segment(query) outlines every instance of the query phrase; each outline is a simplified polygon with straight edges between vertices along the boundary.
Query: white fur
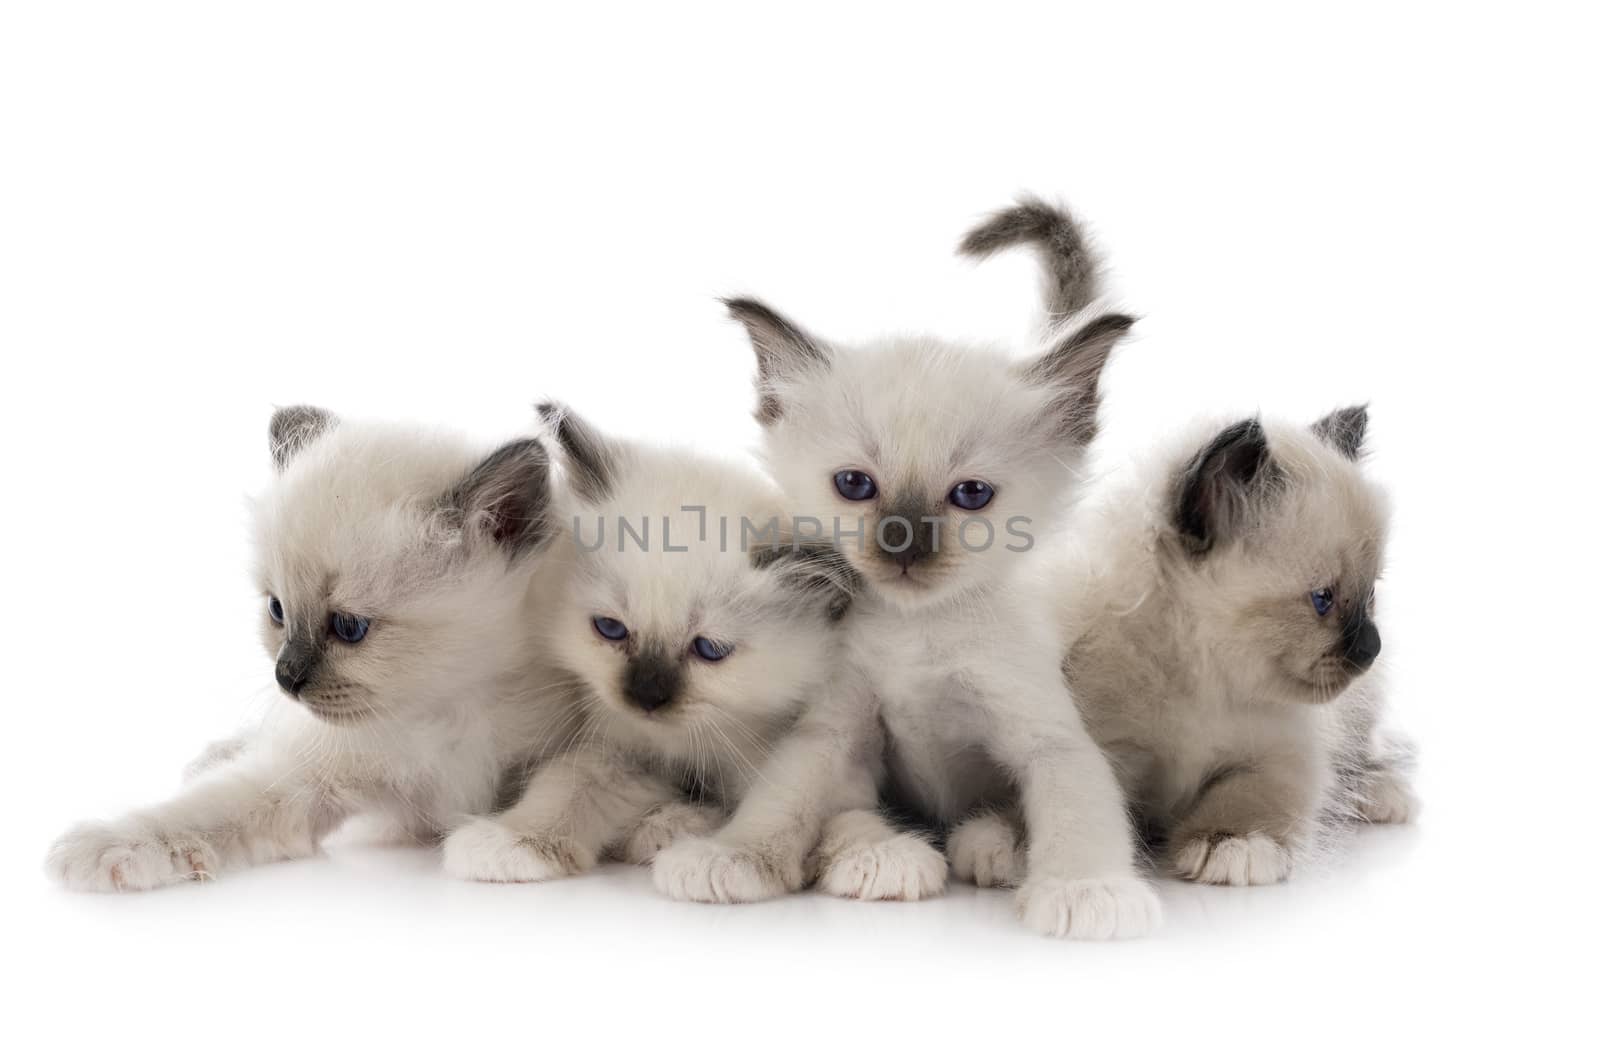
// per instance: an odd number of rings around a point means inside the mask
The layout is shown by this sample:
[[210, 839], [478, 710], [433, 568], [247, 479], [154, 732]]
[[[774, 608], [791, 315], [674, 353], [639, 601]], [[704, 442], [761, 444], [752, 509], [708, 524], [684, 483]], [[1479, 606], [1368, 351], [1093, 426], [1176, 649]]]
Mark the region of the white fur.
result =
[[[946, 518], [941, 528], [952, 534], [963, 519], [944, 502], [954, 483], [979, 478], [997, 489], [986, 515], [999, 535], [1014, 517], [1026, 517], [1033, 534], [1049, 533], [1071, 488], [1081, 450], [1064, 435], [1093, 390], [1063, 390], [1029, 375], [995, 351], [921, 339], [899, 339], [849, 351], [791, 339], [798, 327], [767, 327], [767, 309], [746, 318], [761, 357], [766, 461], [798, 512], [829, 525], [865, 523], [867, 540], [843, 551], [866, 585], [847, 621], [847, 655], [822, 711], [834, 721], [790, 772], [755, 788], [717, 840], [668, 850], [658, 862], [656, 881], [668, 894], [695, 899], [750, 899], [774, 895], [799, 877], [799, 857], [821, 837], [830, 814], [870, 807], [876, 777], [870, 764], [847, 766], [875, 748], [879, 725], [890, 736], [889, 778], [895, 791], [933, 819], [953, 823], [991, 797], [1019, 791], [1027, 822], [1030, 874], [1017, 902], [1023, 920], [1046, 935], [1095, 937], [1138, 935], [1160, 918], [1154, 890], [1136, 874], [1131, 833], [1112, 769], [1084, 729], [1058, 668], [1060, 648], [1046, 619], [1049, 601], [1030, 562], [1005, 548], [1006, 537], [979, 551], [947, 546], [936, 558], [904, 573], [872, 544], [877, 524], [902, 497]], [[880, 845], [876, 873], [871, 841], [827, 843], [818, 864], [823, 889], [877, 898], [926, 896], [932, 876], [907, 867], [923, 854]], [[855, 504], [838, 496], [832, 478], [840, 469], [861, 469], [879, 483], [879, 501]], [[1081, 372], [1067, 381], [1082, 388]]]
[[[1308, 600], [1312, 589], [1343, 582], [1364, 591], [1380, 576], [1387, 523], [1387, 502], [1359, 464], [1298, 425], [1267, 422], [1266, 433], [1276, 472], [1270, 491], [1250, 501], [1241, 533], [1201, 556], [1189, 553], [1174, 525], [1174, 482], [1224, 423], [1196, 423], [1145, 460], [1108, 480], [1070, 549], [1062, 550], [1055, 582], [1071, 685], [1096, 738], [1112, 756], [1131, 799], [1150, 829], [1169, 837], [1168, 866], [1179, 877], [1217, 884], [1248, 885], [1276, 883], [1320, 846], [1330, 824], [1349, 818], [1374, 822], [1405, 822], [1418, 811], [1407, 773], [1409, 752], [1403, 743], [1381, 732], [1382, 686], [1378, 670], [1353, 678], [1326, 663], [1339, 633], [1332, 619], [1317, 617]], [[991, 831], [1005, 823], [990, 818], [981, 825]], [[951, 845], [977, 837], [958, 832]]]
[[552, 718], [531, 705], [530, 578], [539, 556], [529, 553], [514, 561], [468, 521], [446, 517], [444, 499], [484, 455], [455, 436], [384, 425], [339, 423], [310, 442], [290, 460], [253, 507], [263, 635], [269, 654], [276, 654], [286, 634], [265, 616], [268, 594], [280, 597], [294, 620], [324, 621], [332, 609], [373, 616], [366, 641], [329, 650], [325, 677], [298, 702], [278, 696], [258, 731], [214, 746], [191, 768], [192, 780], [170, 801], [105, 822], [79, 825], [57, 841], [48, 858], [48, 873], [71, 888], [109, 891], [146, 889], [185, 880], [208, 879], [247, 865], [312, 855], [331, 828], [357, 813], [378, 813], [418, 840], [429, 840], [464, 817], [490, 808], [504, 772], [555, 735]]
[[[648, 863], [676, 839], [708, 834], [765, 768], [771, 745], [792, 728], [823, 681], [836, 631], [822, 600], [791, 584], [777, 566], [759, 567], [741, 544], [741, 519], [761, 526], [781, 512], [773, 486], [749, 471], [682, 451], [610, 442], [569, 416], [565, 428], [582, 431], [589, 445], [567, 455], [571, 480], [589, 484], [562, 492], [563, 527], [544, 576], [539, 637], [552, 666], [547, 696], [574, 717], [579, 729], [567, 747], [533, 776], [520, 802], [494, 820], [478, 820], [446, 840], [446, 867], [453, 875], [486, 880], [540, 880], [586, 870], [607, 849], [628, 862]], [[670, 704], [648, 712], [625, 694], [629, 666], [642, 658], [672, 666], [683, 683]], [[732, 654], [714, 663], [693, 653], [697, 636], [733, 646]], [[596, 616], [618, 620], [628, 628], [625, 641], [608, 641], [593, 628]], [[626, 517], [637, 532], [644, 518], [649, 520], [649, 545], [618, 535], [618, 519]], [[688, 788], [699, 791], [706, 802], [695, 806], [684, 799]], [[604, 523], [605, 546], [595, 547]]]

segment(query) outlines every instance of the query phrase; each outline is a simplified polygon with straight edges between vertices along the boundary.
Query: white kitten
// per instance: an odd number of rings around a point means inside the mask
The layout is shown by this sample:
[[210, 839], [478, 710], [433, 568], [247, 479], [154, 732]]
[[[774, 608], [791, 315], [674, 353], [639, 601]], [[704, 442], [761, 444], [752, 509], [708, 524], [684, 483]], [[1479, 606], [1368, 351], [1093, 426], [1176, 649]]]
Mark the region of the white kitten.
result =
[[[1033, 539], [1057, 531], [1060, 508], [1072, 492], [1083, 450], [1094, 434], [1100, 369], [1133, 320], [1116, 314], [1077, 319], [1036, 360], [1015, 364], [1000, 352], [923, 338], [897, 339], [851, 350], [827, 345], [759, 303], [736, 299], [728, 308], [750, 333], [757, 353], [767, 462], [798, 511], [818, 518], [866, 585], [847, 621], [847, 663], [824, 705], [833, 727], [816, 732], [811, 773], [800, 786], [760, 785], [716, 839], [674, 846], [657, 859], [656, 882], [670, 894], [699, 900], [772, 896], [793, 880], [792, 867], [830, 812], [855, 809], [822, 835], [821, 886], [847, 892], [868, 869], [888, 869], [904, 899], [923, 894], [925, 842], [896, 850], [893, 832], [863, 811], [871, 806], [870, 775], [850, 767], [849, 738], [868, 739], [879, 724], [886, 735], [890, 792], [930, 818], [950, 824], [990, 801], [1020, 794], [1032, 870], [1017, 900], [1023, 920], [1042, 933], [1078, 937], [1136, 936], [1150, 931], [1160, 918], [1154, 889], [1137, 875], [1132, 833], [1112, 769], [1087, 733], [1059, 672], [1060, 651], [1038, 562], [1026, 556]], [[1063, 312], [1079, 311], [1094, 288], [1094, 268], [1070, 219], [1051, 211], [1052, 238], [1076, 255], [1079, 279], [1062, 283]]]
[[837, 621], [848, 601], [836, 560], [823, 551], [764, 546], [751, 551], [752, 529], [782, 519], [776, 488], [750, 471], [680, 451], [613, 442], [571, 414], [547, 405], [564, 458], [566, 488], [560, 492], [563, 528], [541, 575], [540, 652], [552, 662], [546, 695], [578, 719], [579, 729], [559, 755], [535, 771], [520, 802], [498, 817], [479, 819], [450, 835], [445, 844], [446, 868], [459, 876], [490, 881], [535, 881], [581, 873], [608, 850], [630, 862], [646, 863], [675, 837], [710, 832], [762, 771], [770, 747], [798, 722], [832, 662]]
[[[1331, 816], [1348, 815], [1375, 822], [1404, 822], [1416, 813], [1405, 744], [1377, 732], [1380, 689], [1370, 670], [1380, 649], [1373, 602], [1386, 533], [1387, 503], [1356, 463], [1367, 420], [1364, 408], [1346, 408], [1307, 428], [1248, 419], [1226, 426], [1204, 423], [1102, 497], [1057, 579], [1067, 645], [1067, 678], [1096, 738], [1113, 759], [1146, 828], [1167, 846], [1169, 867], [1181, 877], [1224, 885], [1279, 882], [1313, 845]], [[1013, 828], [997, 817], [972, 821], [952, 835], [948, 851], [957, 876], [985, 884], [1010, 884], [1023, 864]]]
[[345, 423], [318, 409], [296, 406], [276, 412], [269, 428], [277, 477], [253, 506], [263, 638], [283, 692], [257, 733], [213, 745], [190, 770], [192, 781], [172, 800], [107, 822], [80, 825], [57, 841], [48, 858], [48, 872], [73, 889], [133, 890], [210, 877], [238, 867], [313, 854], [332, 827], [355, 813], [377, 812], [417, 839], [434, 838], [465, 815], [491, 809], [504, 774], [556, 731], [557, 720], [530, 707], [530, 580], [548, 532], [548, 458], [537, 440], [513, 441], [486, 457], [458, 438], [395, 426]]

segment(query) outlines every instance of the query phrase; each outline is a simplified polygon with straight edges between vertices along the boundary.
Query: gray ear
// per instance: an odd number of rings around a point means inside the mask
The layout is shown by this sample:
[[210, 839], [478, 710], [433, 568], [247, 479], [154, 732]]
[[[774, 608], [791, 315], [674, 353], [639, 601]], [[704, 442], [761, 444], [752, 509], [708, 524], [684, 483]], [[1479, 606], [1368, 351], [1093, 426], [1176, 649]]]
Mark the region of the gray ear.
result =
[[1199, 452], [1179, 476], [1175, 516], [1177, 526], [1192, 552], [1204, 553], [1234, 533], [1245, 522], [1250, 502], [1275, 474], [1266, 435], [1259, 421], [1252, 418], [1235, 423], [1222, 431]]
[[460, 515], [469, 534], [478, 534], [502, 548], [512, 557], [519, 556], [542, 542], [548, 534], [549, 460], [544, 447], [536, 439], [521, 439], [506, 444], [493, 452], [467, 475], [450, 493], [444, 503]]
[[745, 298], [731, 298], [723, 302], [732, 318], [744, 326], [756, 353], [760, 396], [756, 417], [764, 426], [781, 418], [782, 408], [773, 391], [773, 383], [813, 367], [828, 365], [830, 359], [826, 346], [798, 326], [760, 302]]
[[1064, 437], [1075, 444], [1087, 445], [1097, 433], [1097, 415], [1100, 402], [1099, 379], [1112, 350], [1136, 322], [1133, 317], [1122, 314], [1106, 314], [1088, 321], [1057, 340], [1051, 349], [1025, 367], [1024, 376], [1027, 381], [1053, 390], [1051, 411]]
[[1367, 404], [1339, 409], [1318, 420], [1311, 428], [1315, 435], [1352, 461], [1360, 458], [1368, 421]]
[[281, 472], [302, 449], [318, 437], [338, 424], [338, 419], [333, 413], [317, 407], [305, 405], [295, 405], [276, 409], [269, 422], [270, 449], [275, 469]]
[[757, 569], [772, 568], [778, 572], [786, 587], [805, 597], [812, 599], [824, 607], [831, 621], [842, 618], [863, 586], [861, 579], [844, 556], [828, 544], [816, 540], [797, 543], [778, 543], [752, 550], [750, 557], [752, 564]]
[[538, 413], [553, 432], [562, 451], [573, 489], [587, 500], [598, 503], [606, 498], [614, 488], [619, 456], [615, 445], [607, 440], [599, 431], [564, 405], [553, 402], [545, 402], [537, 406]]

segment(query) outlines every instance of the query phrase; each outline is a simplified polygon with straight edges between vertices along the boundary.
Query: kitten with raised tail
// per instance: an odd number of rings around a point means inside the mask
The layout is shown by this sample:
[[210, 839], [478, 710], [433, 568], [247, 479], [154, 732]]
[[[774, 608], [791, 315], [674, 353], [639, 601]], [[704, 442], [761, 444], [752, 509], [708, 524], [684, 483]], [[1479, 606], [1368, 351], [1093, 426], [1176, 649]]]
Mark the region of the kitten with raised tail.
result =
[[548, 459], [537, 439], [516, 440], [487, 454], [455, 436], [407, 427], [340, 421], [324, 410], [299, 406], [280, 409], [269, 423], [274, 479], [252, 505], [262, 637], [281, 693], [257, 731], [213, 745], [191, 766], [188, 784], [167, 802], [71, 830], [54, 843], [47, 872], [70, 888], [107, 891], [142, 890], [182, 881], [208, 879], [249, 865], [313, 855], [333, 827], [356, 814], [374, 814], [418, 840], [432, 840], [466, 816], [491, 810], [504, 776], [520, 767], [534, 746], [560, 740], [559, 720], [532, 706], [531, 582], [550, 532]]
[[562, 527], [541, 579], [546, 608], [539, 618], [537, 650], [550, 667], [543, 693], [575, 725], [575, 732], [530, 778], [520, 801], [500, 815], [472, 820], [446, 838], [445, 868], [461, 878], [508, 882], [537, 881], [579, 874], [607, 853], [628, 862], [648, 863], [667, 843], [715, 829], [754, 781], [786, 774], [768, 755], [802, 720], [833, 662], [839, 620], [850, 603], [850, 580], [827, 548], [782, 546], [771, 530], [785, 521], [778, 491], [754, 472], [682, 451], [613, 440], [559, 405], [541, 407], [557, 441], [565, 474], [557, 495]]
[[[1077, 533], [1064, 542], [1054, 585], [1064, 629], [1065, 674], [1094, 736], [1113, 759], [1141, 821], [1164, 852], [1167, 866], [1182, 879], [1233, 885], [1277, 883], [1316, 846], [1330, 821], [1404, 822], [1416, 814], [1406, 741], [1382, 732], [1375, 587], [1382, 568], [1388, 516], [1386, 499], [1360, 465], [1368, 418], [1365, 407], [1347, 407], [1307, 426], [1258, 419], [1198, 423], [1098, 491]], [[947, 848], [955, 875], [982, 885], [1010, 885], [1024, 876], [1026, 855], [1015, 818], [983, 812], [953, 832]], [[1015, 242], [1039, 247], [1052, 277], [1073, 271], [1037, 229], [1018, 222], [983, 244], [987, 252]]]
[[[1121, 314], [1084, 312], [1097, 284], [1097, 271], [1075, 225], [1058, 213], [1054, 237], [1079, 253], [1080, 276], [1059, 286], [1063, 326], [1041, 353], [1019, 363], [1002, 351], [915, 336], [848, 348], [824, 341], [759, 302], [739, 298], [726, 303], [755, 346], [766, 463], [796, 508], [836, 538], [863, 587], [846, 622], [846, 647], [829, 701], [837, 732], [876, 728], [885, 741], [887, 795], [932, 820], [952, 825], [984, 805], [1015, 797], [1026, 821], [1030, 870], [1016, 900], [1023, 922], [1043, 934], [1083, 938], [1131, 937], [1148, 933], [1160, 920], [1156, 891], [1138, 872], [1133, 832], [1113, 770], [1086, 730], [1059, 669], [1060, 649], [1032, 545], [1063, 529], [1062, 510], [1075, 493], [1084, 451], [1095, 434], [1101, 370], [1134, 321]], [[864, 858], [912, 874], [900, 861], [923, 854], [858, 804], [844, 806], [828, 782], [858, 791], [861, 778], [819, 766], [809, 788], [758, 786], [716, 837], [668, 848], [656, 862], [656, 883], [671, 895], [703, 900], [726, 899], [727, 877], [739, 878], [743, 898], [777, 895], [787, 879], [774, 865], [794, 862], [798, 849], [818, 839], [819, 887], [849, 892]], [[828, 822], [824, 811], [852, 808]]]

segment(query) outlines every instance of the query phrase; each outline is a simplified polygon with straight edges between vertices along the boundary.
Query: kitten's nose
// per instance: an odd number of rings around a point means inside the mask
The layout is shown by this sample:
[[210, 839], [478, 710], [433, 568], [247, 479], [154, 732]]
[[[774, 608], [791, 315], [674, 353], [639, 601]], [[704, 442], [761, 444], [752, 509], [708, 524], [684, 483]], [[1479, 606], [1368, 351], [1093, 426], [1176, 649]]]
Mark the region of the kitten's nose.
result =
[[629, 661], [624, 676], [624, 692], [627, 698], [644, 711], [650, 713], [671, 703], [680, 688], [680, 679], [678, 667], [675, 663], [659, 655], [645, 654]]
[[1360, 615], [1352, 624], [1345, 629], [1344, 642], [1344, 653], [1347, 661], [1363, 670], [1367, 669], [1373, 664], [1381, 649], [1381, 639], [1375, 623], [1365, 619], [1364, 615]]
[[934, 539], [935, 527], [919, 508], [904, 505], [885, 518], [877, 531], [881, 548], [903, 571], [935, 553]]
[[317, 659], [314, 652], [298, 649], [292, 642], [285, 645], [278, 658], [275, 669], [275, 677], [278, 684], [289, 695], [297, 697], [309, 682], [315, 670]]

